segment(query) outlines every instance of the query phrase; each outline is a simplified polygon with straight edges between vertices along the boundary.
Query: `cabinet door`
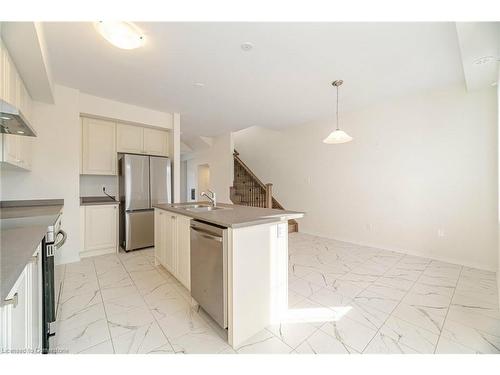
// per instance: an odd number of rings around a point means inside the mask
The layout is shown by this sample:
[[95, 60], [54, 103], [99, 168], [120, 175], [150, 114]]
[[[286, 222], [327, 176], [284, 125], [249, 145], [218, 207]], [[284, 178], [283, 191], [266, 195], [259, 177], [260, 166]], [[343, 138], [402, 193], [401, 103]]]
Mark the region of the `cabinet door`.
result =
[[19, 97], [18, 92], [18, 83], [20, 79], [16, 68], [12, 60], [7, 53], [7, 59], [5, 63], [9, 67], [7, 72], [8, 76], [7, 78], [8, 82], [8, 91], [7, 96], [8, 100], [7, 101], [15, 107], [18, 108], [20, 103], [18, 101]]
[[7, 163], [18, 166], [20, 165], [20, 149], [21, 145], [20, 140], [21, 137], [17, 135], [3, 134], [2, 137], [3, 146], [2, 149], [3, 154], [2, 156], [2, 160]]
[[31, 170], [32, 148], [32, 143], [35, 139], [33, 137], [29, 137], [7, 134], [2, 134], [1, 137], [0, 142], [2, 142], [0, 161], [28, 170]]
[[165, 213], [166, 219], [165, 218], [164, 236], [164, 245], [165, 250], [164, 255], [164, 266], [171, 274], [175, 275], [177, 271], [176, 262], [176, 248], [175, 244], [176, 240], [176, 216], [167, 212]]
[[4, 100], [4, 90], [5, 86], [4, 71], [4, 48], [3, 43], [0, 38], [0, 99]]
[[116, 175], [117, 163], [116, 138], [116, 126], [114, 122], [107, 121], [88, 118], [82, 118], [82, 174], [109, 175]]
[[168, 137], [168, 132], [166, 131], [147, 128], [144, 128], [144, 149], [145, 153], [149, 155], [164, 156], [169, 156]]
[[29, 347], [34, 350], [40, 349], [42, 344], [41, 340], [42, 338], [41, 334], [42, 326], [42, 285], [41, 283], [42, 279], [41, 258], [42, 256], [40, 252], [41, 248], [39, 246], [32, 260], [31, 271], [31, 299], [30, 297], [31, 305], [31, 320], [30, 324]]
[[154, 235], [155, 257], [159, 263], [165, 266], [165, 250], [166, 252], [165, 244], [166, 246], [165, 240], [165, 236], [166, 220], [167, 216], [166, 212], [155, 208], [155, 222]]
[[84, 252], [94, 251], [113, 252], [117, 249], [117, 205], [95, 205], [93, 206], [85, 206], [84, 246]]
[[180, 282], [190, 291], [190, 223], [191, 219], [188, 217], [177, 215], [177, 277]]
[[143, 129], [142, 127], [124, 124], [117, 124], [117, 151], [127, 153], [144, 153], [143, 142]]
[[13, 304], [9, 306], [10, 310], [10, 317], [9, 321], [10, 329], [10, 348], [13, 350], [22, 350], [27, 348], [27, 339], [28, 331], [27, 333], [28, 323], [28, 311], [27, 307], [28, 292], [26, 283], [27, 269], [25, 268], [13, 289], [13, 293], [12, 298], [17, 293], [17, 304]]
[[11, 104], [13, 104], [13, 99], [11, 96], [11, 79], [12, 67], [6, 47], [3, 44], [2, 49], [2, 53], [1, 57], [2, 61], [2, 69], [1, 73], [2, 79], [2, 85], [0, 89], [2, 95], [2, 99]]
[[20, 167], [27, 170], [31, 170], [32, 164], [32, 154], [33, 144], [36, 138], [23, 136], [19, 138], [19, 146], [18, 144], [19, 149], [18, 158], [20, 161]]
[[17, 82], [17, 93], [18, 97], [17, 101], [19, 106], [19, 108], [24, 117], [31, 123], [31, 111], [32, 103], [31, 98], [22, 79], [19, 78]]

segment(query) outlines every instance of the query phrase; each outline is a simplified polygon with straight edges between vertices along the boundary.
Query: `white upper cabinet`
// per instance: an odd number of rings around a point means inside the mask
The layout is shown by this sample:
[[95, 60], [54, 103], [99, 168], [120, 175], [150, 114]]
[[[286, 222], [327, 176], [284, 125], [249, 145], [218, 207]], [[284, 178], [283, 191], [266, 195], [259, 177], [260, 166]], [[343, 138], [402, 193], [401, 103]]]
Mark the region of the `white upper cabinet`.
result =
[[29, 123], [33, 126], [32, 121], [32, 100], [28, 92], [24, 83], [19, 76], [17, 83], [17, 105], [20, 111]]
[[154, 129], [139, 126], [117, 123], [117, 152], [142, 154], [160, 156], [169, 156], [169, 140], [167, 131]]
[[89, 118], [82, 118], [82, 157], [81, 174], [108, 175], [117, 175], [117, 159], [116, 136], [116, 124], [113, 122]]
[[31, 114], [32, 100], [25, 85], [9, 55], [8, 50], [0, 40], [0, 98], [17, 108], [18, 108], [29, 122], [31, 119]]
[[143, 153], [143, 128], [133, 125], [123, 124], [117, 123], [117, 151], [125, 153], [136, 153], [138, 154]]
[[15, 76], [13, 73], [14, 68], [7, 50], [2, 42], [1, 51], [1, 62], [2, 68], [0, 77], [1, 79], [0, 91], [1, 99], [13, 105], [15, 100], [15, 95], [12, 95], [13, 91], [15, 94], [15, 87], [16, 83], [15, 80]]
[[149, 155], [162, 156], [169, 156], [169, 145], [168, 132], [166, 131], [147, 128], [144, 128], [144, 149], [145, 153]]
[[[19, 109], [25, 118], [33, 127], [32, 120], [32, 100], [21, 77], [20, 77], [14, 64], [9, 55], [8, 51], [0, 40], [0, 99]], [[35, 138], [9, 134], [4, 134], [0, 136], [0, 162], [5, 163], [27, 170], [31, 170], [32, 146]]]

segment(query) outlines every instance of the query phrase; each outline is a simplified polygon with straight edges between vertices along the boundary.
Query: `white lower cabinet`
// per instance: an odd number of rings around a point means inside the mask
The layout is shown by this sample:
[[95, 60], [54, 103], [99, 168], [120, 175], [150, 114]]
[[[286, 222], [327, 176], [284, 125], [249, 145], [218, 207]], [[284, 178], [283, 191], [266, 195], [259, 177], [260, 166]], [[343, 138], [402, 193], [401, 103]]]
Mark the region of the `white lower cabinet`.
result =
[[162, 265], [190, 291], [190, 217], [185, 216], [158, 209], [155, 209], [155, 256], [158, 262]]
[[83, 241], [80, 256], [83, 257], [101, 255], [110, 253], [114, 253], [118, 251], [118, 204], [104, 204], [102, 205], [93, 205], [81, 206], [81, 230]]
[[190, 224], [191, 218], [179, 215], [177, 215], [177, 277], [180, 282], [190, 291]]
[[3, 352], [28, 352], [39, 353], [41, 348], [42, 338], [41, 333], [42, 321], [41, 309], [42, 297], [41, 268], [41, 256], [39, 247], [33, 256], [32, 260], [26, 266], [7, 297], [0, 305], [0, 350]]

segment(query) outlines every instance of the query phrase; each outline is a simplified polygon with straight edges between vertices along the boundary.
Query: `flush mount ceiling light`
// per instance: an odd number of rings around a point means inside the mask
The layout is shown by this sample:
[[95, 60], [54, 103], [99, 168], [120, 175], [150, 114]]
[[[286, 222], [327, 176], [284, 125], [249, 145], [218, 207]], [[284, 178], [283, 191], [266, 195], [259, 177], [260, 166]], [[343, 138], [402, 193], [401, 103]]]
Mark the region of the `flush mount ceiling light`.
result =
[[343, 85], [343, 80], [337, 80], [331, 83], [336, 89], [337, 93], [336, 108], [336, 130], [330, 133], [328, 137], [323, 140], [324, 143], [329, 144], [339, 144], [348, 142], [354, 139], [339, 128], [339, 110], [338, 112], [339, 104], [339, 86]]
[[137, 48], [143, 45], [145, 41], [144, 35], [142, 33], [133, 23], [120, 21], [100, 21], [95, 23], [95, 26], [99, 33], [109, 42], [118, 48], [130, 50]]

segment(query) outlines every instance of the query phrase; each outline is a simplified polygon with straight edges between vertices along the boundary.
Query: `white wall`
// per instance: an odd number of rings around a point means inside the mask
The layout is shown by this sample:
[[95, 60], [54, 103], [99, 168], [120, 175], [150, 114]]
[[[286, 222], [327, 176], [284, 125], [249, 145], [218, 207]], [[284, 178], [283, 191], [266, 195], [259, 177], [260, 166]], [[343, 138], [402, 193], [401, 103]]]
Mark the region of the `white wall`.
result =
[[169, 113], [161, 112], [154, 110], [129, 104], [119, 102], [83, 93], [80, 93], [79, 104], [79, 111], [84, 114], [96, 115], [109, 118], [153, 126], [168, 129], [173, 129], [173, 115]]
[[[497, 131], [498, 141], [497, 145], [498, 155], [498, 169], [499, 167], [498, 176], [499, 180], [497, 186], [498, 189], [497, 194], [500, 194], [500, 65], [498, 69], [497, 88]], [[498, 233], [499, 237], [498, 244], [498, 260], [497, 279], [499, 299], [500, 301], [500, 197], [499, 195], [498, 222]]]
[[210, 169], [210, 189], [216, 193], [218, 202], [225, 203], [231, 203], [230, 198], [229, 189], [233, 182], [233, 134], [229, 133], [224, 135], [213, 138], [211, 146], [209, 148], [195, 152], [187, 162], [187, 180], [188, 200], [190, 197], [189, 189], [196, 188], [196, 201], [202, 200], [199, 196], [200, 192], [198, 188], [198, 166], [204, 164], [208, 164]]
[[80, 187], [80, 196], [83, 197], [101, 196], [105, 196], [102, 190], [103, 185], [106, 189], [106, 193], [112, 196], [118, 196], [118, 180], [117, 176], [91, 175], [81, 175], [79, 187]]
[[[321, 142], [334, 127], [333, 119], [291, 128], [279, 132], [253, 127], [234, 134], [234, 143], [242, 158], [264, 183], [272, 182], [276, 198], [288, 209], [306, 211], [305, 217], [299, 221], [300, 231], [357, 243], [435, 258], [492, 270], [496, 269], [498, 251], [497, 240], [497, 136], [496, 97], [494, 89], [467, 94], [463, 88], [455, 88], [444, 91], [424, 94], [385, 103], [356, 112], [343, 114], [341, 121], [344, 129], [355, 138], [353, 142], [339, 145], [326, 145]], [[438, 230], [442, 230], [443, 237], [438, 236]]]
[[79, 260], [80, 233], [79, 226], [79, 172], [80, 128], [78, 105], [78, 91], [55, 85], [54, 92], [55, 104], [47, 104], [39, 102], [34, 102], [32, 121], [37, 133], [37, 137], [33, 143], [33, 158], [31, 171], [12, 170], [2, 169], [1, 180], [2, 187], [0, 200], [53, 199], [64, 199], [63, 220], [63, 226], [68, 234], [67, 242], [58, 254], [57, 261], [63, 263]]
[[187, 200], [188, 195], [187, 188], [187, 161], [180, 161], [180, 201], [182, 202], [186, 202]]

